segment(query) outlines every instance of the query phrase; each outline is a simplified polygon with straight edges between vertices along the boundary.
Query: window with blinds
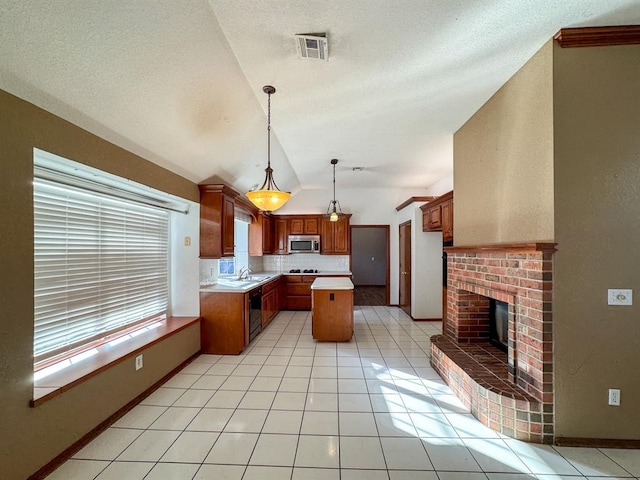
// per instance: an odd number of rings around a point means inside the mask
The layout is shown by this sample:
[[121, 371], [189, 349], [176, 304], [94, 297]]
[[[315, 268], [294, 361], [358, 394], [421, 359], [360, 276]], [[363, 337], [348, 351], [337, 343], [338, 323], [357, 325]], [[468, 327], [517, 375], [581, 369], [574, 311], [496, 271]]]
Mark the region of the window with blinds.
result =
[[169, 213], [165, 210], [124, 199], [36, 177], [34, 181], [35, 334], [34, 347], [35, 362], [41, 364], [69, 351], [90, 345], [119, 331], [164, 315], [168, 307], [169, 287]]

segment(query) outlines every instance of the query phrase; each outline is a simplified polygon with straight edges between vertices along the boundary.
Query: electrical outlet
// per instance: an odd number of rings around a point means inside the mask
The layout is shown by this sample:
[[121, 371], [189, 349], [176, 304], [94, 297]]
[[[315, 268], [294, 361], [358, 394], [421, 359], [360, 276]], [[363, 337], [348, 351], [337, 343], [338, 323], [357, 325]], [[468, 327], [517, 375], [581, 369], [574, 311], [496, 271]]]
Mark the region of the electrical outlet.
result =
[[143, 356], [142, 354], [135, 357], [135, 369], [136, 371], [142, 369], [143, 367]]
[[620, 389], [609, 389], [609, 399], [608, 404], [612, 406], [620, 406]]
[[633, 302], [632, 291], [631, 289], [608, 289], [608, 305], [632, 305]]

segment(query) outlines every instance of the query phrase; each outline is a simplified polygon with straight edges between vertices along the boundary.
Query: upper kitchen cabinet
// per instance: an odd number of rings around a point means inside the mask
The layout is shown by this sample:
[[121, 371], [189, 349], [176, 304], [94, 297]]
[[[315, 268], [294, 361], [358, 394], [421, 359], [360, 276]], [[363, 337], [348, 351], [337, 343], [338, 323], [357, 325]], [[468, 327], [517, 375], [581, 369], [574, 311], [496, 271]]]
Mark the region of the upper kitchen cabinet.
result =
[[322, 228], [321, 237], [321, 254], [338, 254], [345, 255], [350, 253], [350, 230], [349, 226], [351, 214], [346, 214], [336, 222], [332, 222], [326, 218], [322, 218], [321, 224]]
[[200, 257], [214, 259], [234, 255], [234, 217], [235, 199], [239, 196], [238, 192], [223, 184], [206, 184], [199, 185], [200, 193]]
[[271, 254], [274, 249], [273, 217], [270, 214], [260, 213], [254, 221], [249, 226], [249, 256], [261, 256], [265, 254]]
[[275, 216], [272, 217], [273, 225], [273, 249], [272, 253], [277, 255], [281, 255], [288, 254], [288, 243], [289, 227], [289, 223], [288, 219]]
[[294, 235], [318, 235], [320, 232], [320, 217], [312, 215], [302, 215], [300, 216], [290, 217], [289, 222], [289, 234]]
[[453, 241], [453, 190], [439, 197], [435, 200], [420, 207], [423, 213], [423, 231], [442, 231], [443, 235], [443, 241]]

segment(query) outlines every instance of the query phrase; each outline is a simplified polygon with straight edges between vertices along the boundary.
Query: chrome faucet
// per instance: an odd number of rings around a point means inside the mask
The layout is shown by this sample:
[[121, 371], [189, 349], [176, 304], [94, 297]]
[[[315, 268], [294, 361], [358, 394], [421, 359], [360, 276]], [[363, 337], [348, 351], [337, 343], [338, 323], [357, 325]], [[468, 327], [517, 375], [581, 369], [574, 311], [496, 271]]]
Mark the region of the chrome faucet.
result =
[[244, 278], [246, 279], [251, 271], [251, 269], [247, 267], [241, 267], [239, 272], [238, 279], [241, 280]]

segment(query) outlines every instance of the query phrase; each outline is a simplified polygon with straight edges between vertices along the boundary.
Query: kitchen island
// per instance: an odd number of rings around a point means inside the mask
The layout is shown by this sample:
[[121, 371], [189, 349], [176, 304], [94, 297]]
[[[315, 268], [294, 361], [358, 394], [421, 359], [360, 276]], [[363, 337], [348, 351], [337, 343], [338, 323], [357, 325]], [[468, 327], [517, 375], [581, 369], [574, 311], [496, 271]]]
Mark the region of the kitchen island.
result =
[[312, 298], [312, 332], [313, 338], [319, 341], [345, 342], [352, 338], [354, 329], [353, 320], [353, 283], [348, 277], [319, 277], [311, 284]]

